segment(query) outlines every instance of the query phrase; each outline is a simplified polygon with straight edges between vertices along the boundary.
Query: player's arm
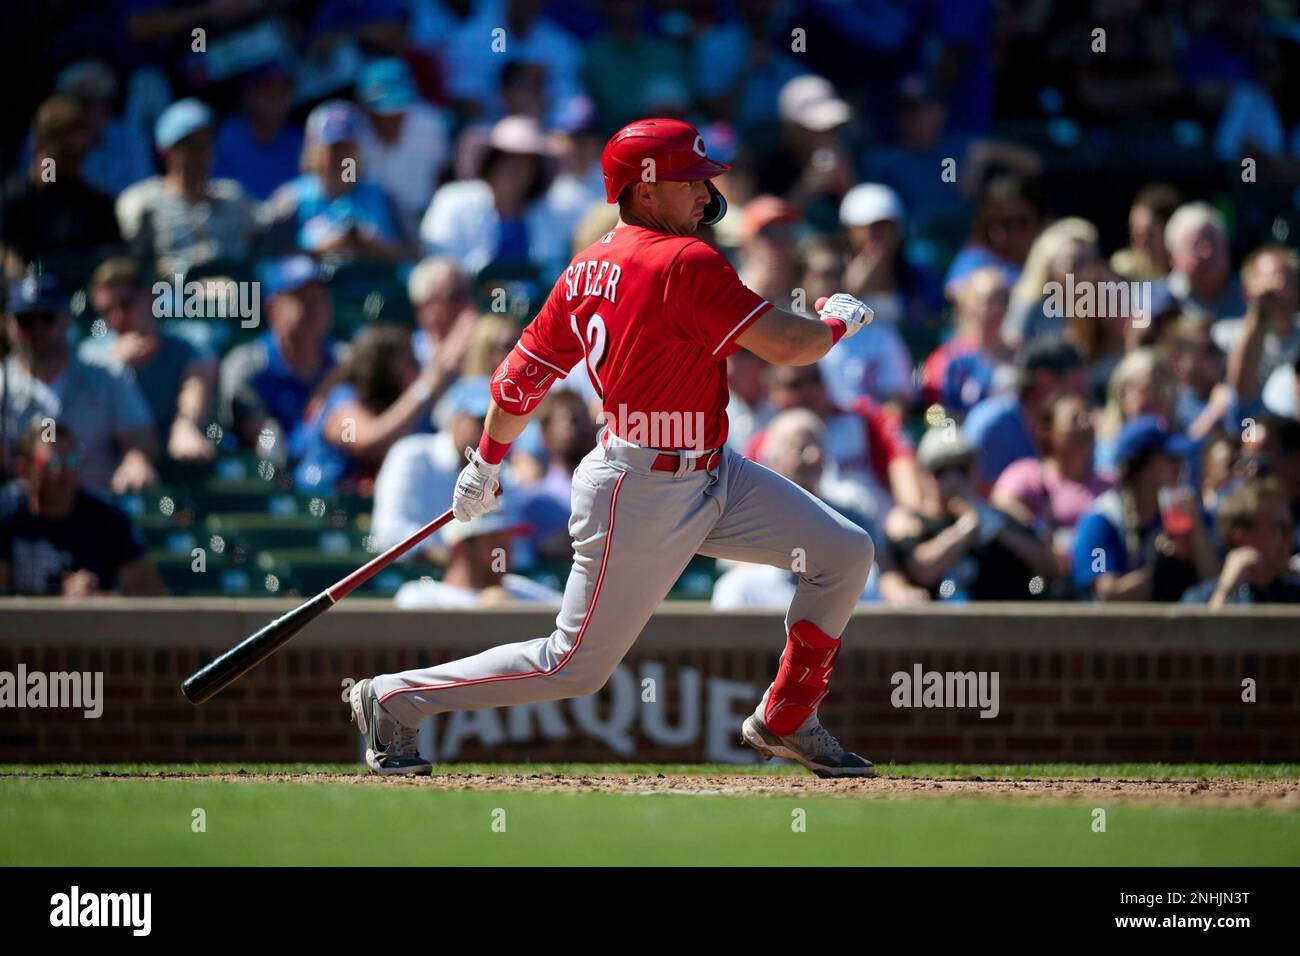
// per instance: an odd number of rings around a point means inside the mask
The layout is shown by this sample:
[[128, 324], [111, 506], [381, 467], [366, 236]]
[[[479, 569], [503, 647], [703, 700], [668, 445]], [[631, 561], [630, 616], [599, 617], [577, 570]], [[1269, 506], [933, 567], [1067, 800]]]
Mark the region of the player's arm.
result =
[[561, 374], [557, 372], [558, 366], [549, 364], [528, 351], [521, 343], [514, 348], [493, 374], [490, 387], [491, 397], [482, 435], [477, 449], [466, 449], [467, 464], [457, 482], [452, 508], [458, 520], [468, 520], [498, 508], [500, 466], [511, 445], [523, 432], [545, 394]]
[[735, 339], [736, 343], [772, 364], [785, 365], [808, 365], [817, 362], [843, 337], [853, 334], [874, 319], [872, 310], [850, 295], [839, 293], [827, 299], [823, 298], [817, 302], [818, 318], [803, 317], [775, 308], [769, 308]]

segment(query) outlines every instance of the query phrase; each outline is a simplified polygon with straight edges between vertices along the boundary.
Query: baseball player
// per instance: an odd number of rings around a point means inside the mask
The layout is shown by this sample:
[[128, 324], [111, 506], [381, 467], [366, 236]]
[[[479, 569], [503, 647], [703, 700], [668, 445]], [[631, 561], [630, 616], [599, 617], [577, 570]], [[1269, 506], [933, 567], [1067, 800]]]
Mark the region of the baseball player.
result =
[[[743, 348], [772, 363], [809, 365], [872, 320], [872, 311], [847, 293], [818, 300], [819, 319], [782, 312], [745, 286], [722, 255], [692, 234], [700, 223], [717, 223], [726, 212], [726, 200], [711, 180], [731, 167], [709, 158], [698, 130], [677, 119], [644, 119], [626, 126], [608, 141], [601, 160], [608, 202], [620, 205], [620, 224], [574, 258], [491, 381], [492, 400], [477, 450], [470, 449], [454, 493], [454, 517], [465, 522], [499, 507], [501, 462], [550, 387], [581, 362], [603, 404], [606, 425], [573, 476], [570, 524], [575, 557], [553, 633], [434, 666], [362, 680], [350, 690], [352, 718], [366, 741], [368, 766], [380, 774], [430, 773], [416, 746], [417, 726], [429, 714], [586, 696], [600, 690], [694, 554], [797, 569], [800, 581], [786, 617], [787, 643], [775, 678], [741, 728], [743, 741], [764, 756], [794, 759], [821, 777], [874, 776], [872, 763], [844, 749], [818, 721], [817, 706], [827, 692], [842, 633], [872, 568], [875, 546], [867, 533], [792, 482], [727, 448], [725, 358]], [[701, 427], [666, 427], [692, 421]]]

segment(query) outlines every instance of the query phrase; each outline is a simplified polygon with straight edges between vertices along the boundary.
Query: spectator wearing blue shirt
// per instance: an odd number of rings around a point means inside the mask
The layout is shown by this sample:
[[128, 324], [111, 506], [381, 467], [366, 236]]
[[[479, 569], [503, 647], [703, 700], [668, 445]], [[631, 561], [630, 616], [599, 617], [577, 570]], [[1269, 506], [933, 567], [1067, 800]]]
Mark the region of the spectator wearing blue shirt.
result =
[[1100, 471], [1116, 467], [1115, 448], [1118, 434], [1125, 423], [1143, 415], [1153, 415], [1167, 423], [1176, 423], [1178, 383], [1173, 370], [1164, 352], [1154, 347], [1144, 346], [1132, 350], [1116, 365], [1107, 385], [1106, 402], [1100, 416], [1096, 454], [1096, 465]]
[[216, 446], [205, 434], [211, 415], [218, 365], [212, 356], [193, 345], [184, 336], [161, 326], [152, 309], [153, 301], [137, 263], [126, 257], [113, 257], [98, 266], [90, 282], [90, 301], [96, 313], [104, 318], [108, 329], [81, 342], [78, 353], [82, 359], [108, 364], [118, 363], [132, 370], [152, 414], [160, 451], [171, 461], [198, 465], [214, 459]]
[[398, 440], [417, 431], [428, 431], [434, 389], [444, 381], [437, 367], [420, 368], [412, 350], [409, 330], [393, 323], [366, 326], [353, 343], [348, 356], [318, 387], [307, 410], [301, 437], [302, 456], [295, 472], [295, 485], [306, 491], [333, 491], [344, 485], [364, 493], [373, 492], [373, 480], [389, 448]]
[[1221, 536], [1229, 549], [1219, 576], [1189, 589], [1182, 597], [1183, 603], [1206, 603], [1212, 611], [1230, 603], [1300, 603], [1300, 576], [1291, 569], [1295, 529], [1286, 488], [1272, 475], [1253, 478], [1226, 496], [1218, 511], [1218, 524]]
[[284, 65], [277, 62], [254, 69], [244, 80], [243, 111], [224, 122], [217, 131], [214, 175], [238, 181], [248, 194], [259, 200], [266, 200], [278, 187], [297, 176], [304, 139], [302, 129], [289, 121], [294, 91], [294, 78]]
[[267, 246], [273, 253], [297, 249], [317, 255], [334, 254], [344, 258], [396, 261], [414, 258], [414, 250], [403, 231], [399, 217], [386, 193], [358, 167], [362, 119], [356, 106], [343, 100], [332, 100], [317, 106], [307, 118], [303, 163], [304, 173], [279, 188], [267, 202], [263, 215], [268, 225]]
[[159, 482], [155, 464], [158, 450], [152, 415], [131, 370], [119, 363], [103, 364], [84, 361], [75, 352], [69, 332], [72, 322], [67, 300], [52, 275], [31, 273], [9, 285], [4, 331], [13, 351], [4, 362], [5, 406], [35, 412], [52, 401], [55, 415], [79, 435], [83, 482], [95, 491], [132, 494]]
[[1100, 495], [1078, 523], [1073, 553], [1073, 577], [1076, 588], [1102, 601], [1176, 601], [1192, 584], [1218, 574], [1218, 560], [1202, 514], [1199, 496], [1192, 489], [1178, 486], [1181, 468], [1191, 448], [1186, 439], [1169, 430], [1160, 418], [1148, 414], [1126, 422], [1115, 439], [1114, 451], [1120, 482], [1117, 488]]
[[0, 594], [55, 595], [72, 598], [116, 590], [131, 596], [159, 595], [165, 592], [157, 571], [147, 554], [142, 537], [123, 510], [80, 485], [81, 449], [71, 427], [53, 420], [32, 425], [23, 435], [16, 463], [18, 480], [0, 492]]
[[333, 320], [332, 302], [319, 266], [311, 257], [299, 255], [272, 264], [262, 283], [270, 329], [259, 338], [233, 349], [220, 364], [219, 389], [222, 421], [244, 447], [258, 447], [270, 457], [285, 458], [288, 443], [303, 418], [310, 397], [337, 363], [340, 348], [329, 338]]
[[951, 299], [964, 279], [977, 269], [991, 265], [1003, 271], [1009, 286], [1015, 287], [1030, 249], [1043, 226], [1044, 207], [1040, 189], [1036, 180], [1011, 173], [997, 173], [990, 177], [981, 188], [975, 217], [968, 240], [952, 262], [944, 282], [945, 292]]
[[693, 86], [710, 115], [731, 118], [743, 132], [774, 124], [779, 121], [776, 105], [781, 86], [804, 71], [796, 57], [786, 52], [786, 43], [772, 41], [782, 35], [781, 17], [787, 13], [770, 2], [748, 2], [738, 6], [734, 20], [723, 17], [701, 25], [692, 31], [691, 68]]
[[1033, 423], [1039, 420], [1045, 402], [1061, 391], [1085, 394], [1085, 369], [1078, 352], [1070, 345], [1059, 339], [1036, 341], [1017, 357], [1018, 386], [1017, 391], [993, 395], [976, 404], [965, 418], [962, 431], [980, 452], [980, 479], [984, 490], [990, 489], [1004, 469], [1017, 459], [1039, 457], [1033, 438]]

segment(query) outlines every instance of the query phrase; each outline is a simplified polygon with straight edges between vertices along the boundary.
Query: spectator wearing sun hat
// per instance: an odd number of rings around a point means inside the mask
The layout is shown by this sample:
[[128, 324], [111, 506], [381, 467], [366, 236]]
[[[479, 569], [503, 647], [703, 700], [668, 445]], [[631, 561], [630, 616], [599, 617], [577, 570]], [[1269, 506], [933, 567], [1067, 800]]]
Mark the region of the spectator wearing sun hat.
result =
[[364, 69], [356, 84], [356, 96], [368, 117], [360, 132], [361, 159], [366, 175], [385, 190], [403, 218], [407, 231], [414, 235], [443, 170], [449, 162], [450, 150], [445, 118], [420, 98], [410, 71], [405, 62], [397, 57], [375, 60]]
[[155, 147], [162, 159], [164, 172], [130, 186], [117, 198], [116, 211], [122, 234], [140, 258], [157, 259], [162, 273], [183, 272], [193, 265], [217, 259], [244, 258], [251, 254], [257, 224], [255, 206], [237, 181], [211, 177], [215, 154], [213, 113], [208, 105], [192, 97], [171, 104], [157, 119], [154, 134]]
[[420, 225], [420, 237], [427, 255], [452, 257], [467, 274], [476, 275], [491, 265], [505, 267], [535, 266], [560, 271], [569, 256], [568, 238], [544, 197], [551, 178], [550, 148], [540, 125], [532, 117], [512, 116], [500, 120], [491, 130], [486, 151], [478, 165], [476, 178], [445, 183], [435, 194]]
[[268, 253], [285, 255], [299, 249], [317, 255], [328, 254], [342, 258], [399, 261], [415, 257], [397, 209], [382, 188], [369, 177], [359, 154], [364, 118], [355, 104], [335, 99], [317, 106], [307, 117], [302, 174], [279, 188], [265, 204], [262, 214], [268, 229], [266, 244]]

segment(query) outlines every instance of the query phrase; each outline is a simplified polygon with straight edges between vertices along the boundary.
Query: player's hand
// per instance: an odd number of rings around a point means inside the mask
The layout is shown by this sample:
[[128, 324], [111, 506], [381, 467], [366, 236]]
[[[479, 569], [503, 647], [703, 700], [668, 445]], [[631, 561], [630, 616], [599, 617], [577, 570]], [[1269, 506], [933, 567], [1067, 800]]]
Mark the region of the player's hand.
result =
[[487, 464], [473, 448], [466, 448], [466, 457], [469, 462], [461, 472], [456, 483], [453, 502], [453, 512], [456, 520], [467, 521], [500, 508], [499, 487], [500, 464]]
[[874, 311], [856, 298], [846, 293], [836, 293], [828, 298], [824, 297], [817, 300], [815, 306], [820, 318], [838, 318], [846, 324], [845, 338], [852, 336], [863, 327], [874, 320]]

